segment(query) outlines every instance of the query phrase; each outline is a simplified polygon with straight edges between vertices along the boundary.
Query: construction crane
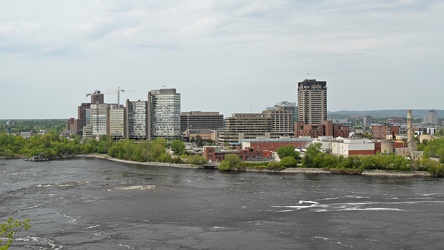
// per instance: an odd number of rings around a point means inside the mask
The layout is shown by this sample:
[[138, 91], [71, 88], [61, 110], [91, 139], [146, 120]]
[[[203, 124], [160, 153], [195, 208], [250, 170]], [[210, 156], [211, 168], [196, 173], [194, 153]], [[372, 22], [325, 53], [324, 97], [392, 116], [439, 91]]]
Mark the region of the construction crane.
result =
[[119, 107], [120, 105], [120, 93], [127, 92], [132, 92], [137, 90], [124, 91], [126, 90], [119, 88], [118, 86], [117, 90], [111, 90], [104, 92], [102, 92], [97, 90], [92, 93], [88, 93], [87, 92], [86, 97], [91, 96], [103, 94], [117, 94], [117, 103]]
[[118, 87], [116, 91], [117, 93], [117, 103], [119, 108], [120, 106], [120, 94], [122, 91], [122, 93], [126, 91], [124, 89], [120, 89], [120, 87]]
[[132, 92], [137, 90], [124, 91], [126, 90], [120, 88], [119, 86], [117, 89], [118, 90], [110, 90], [110, 92], [105, 92], [105, 94], [117, 93], [117, 103], [120, 108], [120, 93], [128, 92]]

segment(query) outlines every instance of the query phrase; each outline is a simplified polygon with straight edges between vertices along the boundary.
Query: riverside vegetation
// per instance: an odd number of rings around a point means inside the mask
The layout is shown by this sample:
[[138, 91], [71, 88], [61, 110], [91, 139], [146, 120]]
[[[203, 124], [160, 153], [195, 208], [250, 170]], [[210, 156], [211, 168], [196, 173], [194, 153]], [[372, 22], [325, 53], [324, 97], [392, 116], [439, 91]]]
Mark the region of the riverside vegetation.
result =
[[[65, 158], [83, 154], [106, 154], [114, 158], [140, 162], [149, 162], [184, 163], [196, 165], [202, 165], [207, 162], [205, 158], [199, 155], [187, 155], [184, 143], [178, 140], [169, 143], [162, 138], [151, 141], [143, 141], [121, 140], [114, 143], [108, 136], [101, 136], [99, 140], [91, 139], [86, 141], [80, 137], [69, 139], [61, 137], [54, 130], [44, 135], [36, 135], [27, 140], [20, 136], [0, 134], [0, 158], [34, 158], [46, 160]], [[327, 154], [320, 151], [320, 144], [313, 144], [308, 147], [304, 157], [300, 157], [299, 153], [295, 151], [293, 146], [286, 146], [278, 149], [277, 153], [281, 160], [280, 162], [271, 162], [267, 163], [261, 162], [254, 163], [244, 162], [235, 154], [229, 154], [225, 156], [225, 160], [220, 163], [219, 170], [244, 170], [251, 169], [280, 171], [286, 168], [302, 167], [307, 168], [321, 168], [334, 173], [359, 174], [366, 170], [407, 171], [426, 171], [435, 176], [444, 177], [444, 138], [440, 138], [421, 144], [419, 148], [424, 151], [424, 158], [420, 161], [416, 161], [400, 156], [379, 154], [370, 156], [354, 156], [346, 157]], [[174, 154], [167, 153], [168, 147]], [[432, 160], [433, 157], [440, 160]]]
[[[260, 163], [250, 163], [242, 162], [239, 156], [232, 154], [226, 156], [219, 166], [219, 170], [227, 171], [228, 170], [246, 170], [250, 169], [269, 170], [282, 170], [286, 168], [294, 168], [298, 167], [309, 168], [321, 168], [333, 173], [348, 174], [360, 174], [365, 170], [404, 171], [402, 172], [419, 171], [427, 171], [433, 176], [444, 177], [444, 138], [440, 138], [429, 142], [427, 146], [424, 146], [424, 159], [417, 161], [401, 156], [397, 156], [393, 154], [385, 155], [380, 154], [368, 156], [352, 156], [346, 157], [327, 154], [320, 151], [321, 144], [317, 143], [310, 145], [302, 159], [293, 146], [285, 146], [278, 149], [277, 153], [281, 160], [280, 162]], [[432, 158], [439, 158], [439, 161], [429, 159]]]
[[[186, 155], [184, 142], [176, 140], [170, 143], [161, 138], [150, 142], [144, 141], [121, 140], [116, 142], [112, 141], [108, 136], [101, 136], [99, 140], [91, 139], [85, 140], [80, 137], [71, 139], [60, 137], [56, 131], [51, 131], [47, 134], [43, 135], [36, 135], [27, 140], [20, 136], [0, 134], [0, 158], [21, 158], [41, 160], [50, 160], [55, 159], [70, 158], [77, 155], [88, 154], [106, 154], [114, 158], [139, 162], [149, 162], [184, 163], [196, 165], [201, 165], [206, 163], [206, 159], [199, 155]], [[167, 147], [173, 151], [174, 156], [167, 152]]]

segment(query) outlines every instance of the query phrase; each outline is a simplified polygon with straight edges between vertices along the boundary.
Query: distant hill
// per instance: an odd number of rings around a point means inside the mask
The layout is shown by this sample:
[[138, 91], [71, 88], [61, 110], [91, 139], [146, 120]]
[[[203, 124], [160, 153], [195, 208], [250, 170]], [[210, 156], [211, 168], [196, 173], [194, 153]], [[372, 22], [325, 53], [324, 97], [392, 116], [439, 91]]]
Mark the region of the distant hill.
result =
[[[343, 118], [353, 116], [364, 116], [368, 115], [372, 116], [376, 118], [391, 117], [395, 116], [396, 117], [406, 117], [407, 115], [407, 110], [405, 109], [402, 109], [398, 110], [379, 110], [357, 111], [350, 111], [344, 110], [342, 111], [328, 112], [328, 117], [335, 118]], [[412, 116], [415, 118], [426, 116], [429, 111], [429, 109], [412, 109]], [[437, 112], [438, 118], [444, 118], [444, 110], [434, 110]]]

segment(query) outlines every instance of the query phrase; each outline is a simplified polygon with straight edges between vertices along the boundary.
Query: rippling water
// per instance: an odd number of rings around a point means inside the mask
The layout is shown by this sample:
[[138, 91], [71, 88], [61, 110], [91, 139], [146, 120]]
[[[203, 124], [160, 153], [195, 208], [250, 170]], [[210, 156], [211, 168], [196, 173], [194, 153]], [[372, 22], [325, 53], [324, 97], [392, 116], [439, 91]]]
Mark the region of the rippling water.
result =
[[28, 162], [20, 160], [0, 160], [0, 218], [13, 217], [19, 219], [30, 218], [33, 226], [29, 231], [19, 232], [12, 249], [345, 249], [439, 249], [444, 247], [444, 180], [432, 178], [393, 178], [312, 174], [221, 173], [217, 171], [140, 166], [95, 159], [79, 159], [66, 161], [38, 162]]

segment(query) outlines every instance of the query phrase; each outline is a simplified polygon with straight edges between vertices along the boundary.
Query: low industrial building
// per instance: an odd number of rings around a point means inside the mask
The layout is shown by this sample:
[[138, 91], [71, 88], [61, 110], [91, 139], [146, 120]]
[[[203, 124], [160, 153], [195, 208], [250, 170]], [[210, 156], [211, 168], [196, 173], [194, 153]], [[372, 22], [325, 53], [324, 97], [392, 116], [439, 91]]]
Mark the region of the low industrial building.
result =
[[219, 146], [204, 146], [202, 155], [211, 163], [218, 163], [224, 160], [225, 155], [230, 154], [235, 154], [240, 157], [242, 161], [269, 161], [273, 159], [271, 151], [250, 148], [246, 148], [241, 150], [224, 150]]
[[295, 147], [296, 148], [305, 148], [314, 140], [310, 138], [288, 138], [272, 139], [268, 139], [264, 138], [262, 139], [258, 138], [260, 139], [245, 139], [241, 140], [242, 145], [242, 149], [250, 148], [257, 149], [266, 150], [275, 152], [281, 147], [291, 145]]
[[294, 137], [297, 138], [305, 137], [314, 138], [325, 136], [348, 138], [350, 132], [348, 127], [335, 124], [331, 121], [323, 121], [322, 124], [305, 124], [301, 122], [296, 122], [294, 128]]

